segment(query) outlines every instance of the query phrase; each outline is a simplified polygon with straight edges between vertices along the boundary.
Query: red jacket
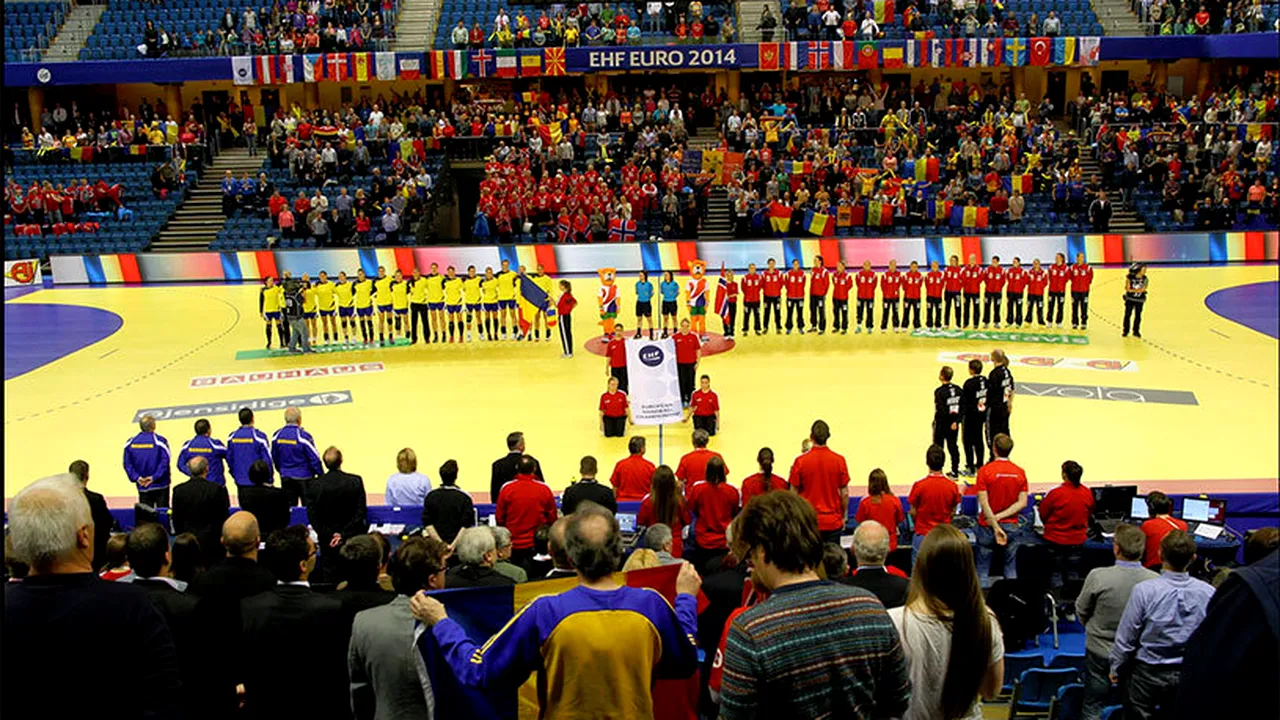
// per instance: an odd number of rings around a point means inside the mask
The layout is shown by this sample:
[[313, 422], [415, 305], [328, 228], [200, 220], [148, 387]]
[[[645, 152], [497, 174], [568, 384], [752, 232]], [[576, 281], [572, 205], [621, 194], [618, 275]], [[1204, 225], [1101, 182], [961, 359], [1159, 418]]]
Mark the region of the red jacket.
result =
[[942, 297], [943, 289], [945, 282], [945, 276], [943, 272], [939, 271], [930, 271], [925, 275], [924, 282], [928, 298], [938, 298]]
[[904, 296], [907, 300], [919, 300], [921, 296], [921, 287], [923, 283], [924, 276], [918, 271], [909, 271], [903, 275]]
[[785, 276], [785, 282], [787, 295], [788, 299], [803, 299], [805, 292], [806, 276], [802, 270], [789, 270]]
[[761, 275], [748, 273], [742, 277], [741, 285], [745, 303], [756, 303], [760, 302], [761, 294], [763, 287], [763, 279]]
[[693, 332], [686, 333], [676, 332], [673, 337], [676, 350], [676, 360], [677, 364], [692, 364], [697, 362], [700, 345], [700, 339]]
[[606, 355], [608, 356], [611, 368], [626, 368], [626, 360], [625, 341], [620, 337], [616, 337], [609, 341], [606, 350]]
[[961, 291], [963, 282], [963, 268], [958, 266], [948, 266], [944, 272], [946, 292], [957, 293]]
[[985, 285], [985, 291], [988, 293], [994, 293], [998, 294], [1002, 291], [1006, 281], [1006, 273], [1004, 267], [994, 266], [989, 266], [985, 269], [983, 278]]
[[900, 296], [900, 291], [903, 280], [901, 272], [894, 270], [883, 273], [880, 280], [880, 288], [883, 299], [887, 301], [894, 300], [898, 300]]
[[842, 272], [838, 271], [832, 275], [833, 297], [834, 300], [847, 301], [853, 282], [853, 277], [846, 272]]
[[690, 492], [687, 506], [696, 519], [695, 528], [695, 538], [700, 549], [719, 550], [727, 548], [725, 531], [736, 515], [740, 506], [740, 495], [738, 490], [727, 483], [713, 484], [703, 481], [695, 485]]
[[982, 283], [985, 278], [985, 268], [978, 265], [965, 265], [961, 271], [961, 275], [963, 286], [963, 290], [965, 294], [979, 294]]
[[776, 298], [781, 295], [783, 280], [783, 276], [782, 272], [776, 269], [771, 270], [766, 269], [762, 274], [764, 296]]
[[811, 296], [815, 296], [826, 297], [830, 282], [830, 273], [824, 268], [815, 268], [810, 275], [810, 286], [809, 291]]
[[1071, 269], [1065, 264], [1061, 265], [1054, 264], [1049, 267], [1048, 272], [1049, 280], [1048, 289], [1050, 293], [1061, 293], [1065, 292], [1069, 274]]
[[499, 525], [508, 529], [512, 536], [512, 548], [520, 550], [532, 548], [536, 531], [539, 527], [553, 523], [558, 518], [554, 495], [549, 487], [532, 475], [516, 475], [515, 479], [504, 484], [500, 490], [496, 506], [496, 520]]
[[1077, 264], [1070, 267], [1071, 292], [1076, 293], [1085, 293], [1089, 292], [1094, 273], [1092, 268], [1087, 264]]
[[578, 301], [568, 292], [561, 295], [557, 302], [557, 318], [567, 318], [576, 306]]
[[875, 297], [875, 291], [877, 283], [876, 273], [872, 270], [860, 270], [855, 277], [855, 281], [857, 285], [857, 298], [860, 300], [873, 300]]
[[1006, 289], [1009, 294], [1016, 295], [1022, 295], [1028, 282], [1028, 277], [1026, 269], [1021, 267], [1010, 267], [1006, 273], [1007, 284]]
[[1043, 296], [1048, 280], [1048, 273], [1042, 267], [1038, 270], [1034, 269], [1027, 270], [1027, 278], [1029, 295]]

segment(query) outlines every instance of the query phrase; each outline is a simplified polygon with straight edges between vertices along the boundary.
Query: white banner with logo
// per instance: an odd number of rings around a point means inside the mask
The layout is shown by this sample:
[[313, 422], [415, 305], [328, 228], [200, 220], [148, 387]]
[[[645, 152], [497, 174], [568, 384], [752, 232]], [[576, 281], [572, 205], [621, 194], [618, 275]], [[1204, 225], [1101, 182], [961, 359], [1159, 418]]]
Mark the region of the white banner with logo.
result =
[[625, 341], [629, 391], [633, 425], [657, 425], [679, 423], [684, 419], [677, 372], [674, 340], [668, 338], [661, 340], [629, 339]]
[[[1139, 372], [1137, 361], [1081, 357], [1023, 356], [1011, 354], [1007, 355], [1011, 368], [1030, 368], [1103, 371], [1118, 372]], [[938, 362], [954, 362], [966, 364], [973, 359], [981, 360], [988, 371], [991, 366], [989, 352], [939, 352]]]
[[39, 260], [18, 260], [12, 261], [6, 260], [4, 264], [4, 287], [37, 287], [41, 285], [41, 272]]

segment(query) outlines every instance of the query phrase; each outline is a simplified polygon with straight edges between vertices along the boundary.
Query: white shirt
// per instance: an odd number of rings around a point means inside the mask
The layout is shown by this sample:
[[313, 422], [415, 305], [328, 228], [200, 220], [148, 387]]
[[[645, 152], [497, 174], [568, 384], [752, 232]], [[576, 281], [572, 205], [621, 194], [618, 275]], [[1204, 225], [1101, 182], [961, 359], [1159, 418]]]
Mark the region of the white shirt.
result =
[[[930, 720], [941, 717], [941, 694], [949, 657], [952, 637], [950, 626], [929, 615], [923, 615], [900, 606], [887, 611], [901, 637], [912, 684], [911, 701], [901, 720]], [[991, 625], [991, 649], [989, 665], [994, 665], [1004, 658], [1003, 636], [997, 619], [988, 609]], [[982, 705], [974, 688], [974, 704], [962, 720], [983, 720]]]

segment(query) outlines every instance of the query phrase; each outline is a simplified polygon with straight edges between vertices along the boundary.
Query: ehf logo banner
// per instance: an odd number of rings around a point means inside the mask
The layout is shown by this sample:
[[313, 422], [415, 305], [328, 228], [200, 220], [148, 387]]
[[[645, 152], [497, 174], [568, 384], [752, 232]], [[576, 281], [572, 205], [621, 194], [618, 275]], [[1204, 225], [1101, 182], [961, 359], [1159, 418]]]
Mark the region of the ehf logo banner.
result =
[[669, 338], [660, 340], [629, 339], [625, 341], [632, 421], [636, 425], [660, 425], [682, 422], [683, 414], [676, 364], [674, 340]]
[[4, 287], [39, 287], [42, 282], [40, 265], [37, 260], [18, 260], [12, 261], [6, 260], [4, 264]]

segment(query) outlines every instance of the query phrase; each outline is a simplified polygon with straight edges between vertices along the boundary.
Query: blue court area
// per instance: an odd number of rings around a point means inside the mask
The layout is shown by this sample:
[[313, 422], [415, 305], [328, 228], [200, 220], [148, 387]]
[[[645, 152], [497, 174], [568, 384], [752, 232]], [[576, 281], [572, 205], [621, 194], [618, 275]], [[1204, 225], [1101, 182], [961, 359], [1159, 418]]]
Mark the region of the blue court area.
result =
[[1215, 313], [1232, 321], [1274, 338], [1280, 339], [1280, 282], [1262, 282], [1228, 288], [1214, 292], [1205, 299], [1206, 306]]
[[[17, 377], [48, 364], [109, 337], [122, 327], [123, 319], [115, 313], [95, 308], [71, 305], [23, 303], [4, 303], [4, 359], [5, 381]], [[11, 298], [6, 290], [6, 300]]]

